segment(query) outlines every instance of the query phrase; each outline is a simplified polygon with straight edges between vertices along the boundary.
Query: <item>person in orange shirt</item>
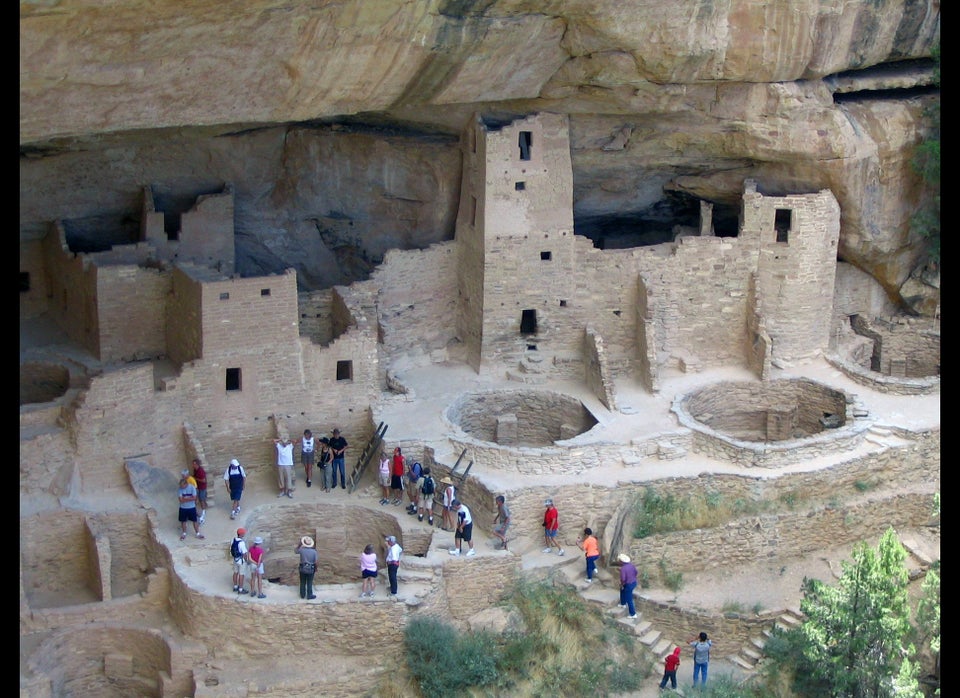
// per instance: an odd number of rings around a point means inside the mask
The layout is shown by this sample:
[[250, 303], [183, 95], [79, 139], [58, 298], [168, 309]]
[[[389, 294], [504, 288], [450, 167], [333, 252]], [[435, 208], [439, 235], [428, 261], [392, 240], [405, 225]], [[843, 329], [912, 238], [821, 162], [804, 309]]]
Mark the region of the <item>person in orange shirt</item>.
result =
[[593, 534], [592, 529], [588, 527], [584, 529], [583, 537], [579, 538], [577, 542], [578, 547], [584, 551], [586, 562], [586, 581], [588, 584], [593, 582], [593, 575], [596, 570], [596, 562], [600, 556], [600, 550], [598, 540]]

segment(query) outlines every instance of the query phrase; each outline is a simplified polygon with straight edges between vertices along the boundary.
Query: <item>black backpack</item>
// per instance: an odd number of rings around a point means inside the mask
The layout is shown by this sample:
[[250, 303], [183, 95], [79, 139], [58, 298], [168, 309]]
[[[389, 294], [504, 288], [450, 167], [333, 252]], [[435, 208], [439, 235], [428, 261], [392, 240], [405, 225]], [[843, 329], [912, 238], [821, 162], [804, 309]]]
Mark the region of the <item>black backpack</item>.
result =
[[429, 495], [434, 494], [435, 490], [435, 485], [432, 476], [428, 475], [424, 477], [424, 481], [422, 484], [421, 490], [425, 495]]
[[230, 548], [231, 555], [234, 560], [241, 557], [240, 549], [239, 545], [242, 539], [235, 537], [232, 542]]

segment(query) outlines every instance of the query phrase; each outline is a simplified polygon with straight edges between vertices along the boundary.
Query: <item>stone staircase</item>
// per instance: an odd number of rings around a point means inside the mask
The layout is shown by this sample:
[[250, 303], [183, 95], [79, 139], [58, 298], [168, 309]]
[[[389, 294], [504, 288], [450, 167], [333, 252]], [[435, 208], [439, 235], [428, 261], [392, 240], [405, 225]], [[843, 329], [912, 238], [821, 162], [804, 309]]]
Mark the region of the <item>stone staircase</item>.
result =
[[790, 608], [785, 610], [771, 625], [763, 629], [760, 634], [752, 638], [745, 646], [741, 647], [740, 652], [729, 659], [743, 670], [750, 672], [755, 670], [763, 655], [764, 647], [776, 628], [788, 630], [798, 627], [802, 621], [803, 616], [799, 608]]

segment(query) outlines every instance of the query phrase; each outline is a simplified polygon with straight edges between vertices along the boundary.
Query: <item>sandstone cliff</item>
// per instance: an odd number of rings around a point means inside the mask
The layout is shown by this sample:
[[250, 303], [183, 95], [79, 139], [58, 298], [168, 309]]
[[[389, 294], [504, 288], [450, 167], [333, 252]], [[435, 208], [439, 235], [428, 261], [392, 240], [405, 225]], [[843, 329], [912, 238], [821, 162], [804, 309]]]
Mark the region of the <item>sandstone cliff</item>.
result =
[[237, 270], [252, 275], [295, 266], [306, 289], [361, 279], [391, 247], [420, 247], [452, 237], [459, 192], [459, 133], [471, 113], [565, 112], [571, 117], [576, 232], [625, 227], [668, 230], [686, 224], [698, 198], [715, 203], [718, 223], [734, 218], [744, 178], [754, 178], [766, 194], [833, 190], [843, 210], [839, 257], [873, 275], [890, 298], [913, 312], [932, 313], [939, 305], [939, 274], [917, 272], [925, 263], [923, 242], [910, 232], [910, 216], [930, 197], [909, 163], [925, 131], [924, 108], [939, 99], [928, 58], [939, 41], [939, 3], [898, 0], [757, 3], [741, 0], [666, 3], [647, 0], [361, 0], [302, 3], [261, 0], [226, 5], [122, 2], [105, 7], [76, 0], [20, 2], [21, 239], [40, 234], [49, 219], [66, 219], [77, 247], [127, 241], [135, 232], [142, 186], [151, 185], [170, 209], [230, 181], [236, 187]]

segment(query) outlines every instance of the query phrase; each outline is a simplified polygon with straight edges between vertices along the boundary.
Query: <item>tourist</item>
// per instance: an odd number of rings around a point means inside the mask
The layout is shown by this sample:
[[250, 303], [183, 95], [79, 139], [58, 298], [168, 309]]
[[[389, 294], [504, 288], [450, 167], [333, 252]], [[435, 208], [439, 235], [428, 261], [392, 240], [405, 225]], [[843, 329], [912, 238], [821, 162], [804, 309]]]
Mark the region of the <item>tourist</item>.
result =
[[662, 679], [659, 685], [660, 690], [665, 689], [668, 679], [671, 683], [671, 689], [676, 691], [677, 685], [676, 675], [680, 662], [681, 646], [676, 646], [672, 654], [668, 655], [664, 660], [664, 671]]
[[250, 596], [254, 596], [260, 599], [267, 598], [262, 589], [262, 581], [264, 573], [264, 568], [263, 559], [266, 551], [262, 548], [263, 540], [261, 537], [255, 537], [252, 545], [247, 554], [249, 561], [248, 569], [250, 580]]
[[441, 529], [444, 531], [453, 531], [456, 527], [452, 504], [456, 497], [456, 489], [453, 482], [449, 476], [445, 476], [440, 480], [444, 487], [442, 501], [442, 524]]
[[282, 436], [274, 440], [277, 452], [277, 461], [279, 492], [278, 497], [284, 497], [293, 498], [293, 491], [295, 488], [295, 477], [293, 467], [293, 455], [294, 447], [292, 442], [286, 436]]
[[419, 487], [419, 481], [422, 476], [423, 470], [423, 465], [416, 460], [409, 468], [407, 475], [407, 480], [405, 486], [409, 500], [407, 510], [409, 514], [416, 514], [418, 509]]
[[365, 547], [359, 559], [362, 581], [362, 588], [360, 598], [369, 597], [373, 597], [378, 573], [377, 562], [377, 557], [373, 545], [369, 544]]
[[698, 638], [691, 640], [689, 644], [693, 647], [694, 653], [693, 686], [697, 687], [698, 675], [701, 682], [701, 688], [704, 688], [707, 682], [708, 671], [708, 667], [712, 642], [708, 637], [706, 632], [700, 632]]
[[462, 542], [467, 542], [469, 549], [466, 556], [474, 556], [476, 552], [473, 545], [472, 538], [472, 534], [473, 522], [471, 513], [468, 507], [455, 498], [452, 504], [452, 510], [457, 518], [457, 525], [455, 537], [455, 543], [457, 547], [450, 550], [450, 555], [459, 556], [462, 550]]
[[543, 522], [545, 546], [542, 552], [547, 554], [551, 553], [553, 547], [556, 547], [560, 556], [564, 555], [564, 551], [557, 540], [559, 525], [558, 511], [554, 504], [553, 500], [549, 498], [545, 500], [545, 510]]
[[405, 472], [405, 457], [403, 456], [401, 447], [397, 446], [394, 450], [392, 459], [391, 482], [391, 490], [393, 493], [393, 504], [398, 506], [402, 503], [403, 493], [403, 479]]
[[379, 462], [378, 478], [378, 482], [381, 488], [381, 492], [382, 496], [380, 501], [380, 505], [384, 505], [389, 504], [390, 500], [391, 470], [391, 462], [385, 451], [381, 451]]
[[637, 618], [633, 594], [637, 585], [638, 575], [638, 570], [627, 554], [622, 553], [617, 557], [621, 564], [620, 571], [620, 606], [627, 606], [630, 620]]
[[433, 512], [433, 507], [435, 491], [435, 482], [431, 474], [431, 469], [428, 467], [423, 469], [423, 474], [420, 480], [419, 487], [419, 494], [417, 504], [418, 521], [423, 521], [425, 511], [428, 515], [428, 523], [432, 526], [434, 521]]
[[341, 434], [340, 429], [334, 428], [329, 443], [332, 454], [332, 485], [335, 489], [337, 485], [337, 475], [339, 472], [340, 485], [343, 490], [346, 486], [345, 465], [345, 450], [348, 446], [348, 442]]
[[596, 563], [600, 556], [600, 552], [599, 543], [591, 528], [588, 527], [583, 530], [583, 536], [577, 540], [577, 546], [584, 551], [586, 564], [586, 583], [591, 584], [593, 580], [593, 576], [596, 570]]
[[389, 535], [385, 538], [388, 548], [387, 547], [386, 559], [390, 589], [390, 596], [395, 599], [397, 598], [398, 588], [398, 570], [400, 563], [403, 550], [397, 542], [396, 536]]
[[236, 530], [236, 534], [231, 543], [231, 552], [233, 572], [233, 591], [242, 594], [248, 593], [243, 587], [245, 575], [245, 566], [248, 560], [248, 550], [245, 541], [246, 529], [241, 527]]
[[494, 535], [499, 539], [501, 548], [507, 551], [507, 534], [510, 524], [511, 516], [509, 508], [505, 505], [505, 498], [502, 494], [495, 498], [495, 502], [497, 507], [497, 514], [494, 520], [495, 526], [493, 530]]
[[245, 471], [237, 459], [232, 459], [224, 473], [223, 479], [228, 490], [232, 505], [232, 509], [230, 518], [233, 520], [238, 516], [241, 508], [240, 503], [242, 495], [244, 490], [246, 477]]
[[320, 451], [317, 462], [321, 470], [323, 486], [324, 492], [331, 492], [332, 465], [331, 463], [332, 455], [330, 445], [330, 440], [326, 437], [322, 437], [319, 441], [320, 447]]
[[207, 507], [207, 474], [201, 463], [199, 458], [192, 459], [192, 466], [194, 483], [197, 489], [197, 496], [198, 524], [202, 526], [205, 522], [205, 514]]
[[301, 462], [304, 468], [306, 485], [309, 489], [312, 485], [312, 476], [315, 460], [315, 449], [316, 441], [310, 429], [305, 429], [301, 441]]
[[299, 590], [301, 599], [312, 600], [316, 598], [313, 592], [313, 584], [318, 562], [318, 554], [315, 548], [314, 540], [309, 536], [302, 536], [300, 542], [294, 550], [299, 554]]
[[181, 530], [180, 540], [184, 541], [187, 535], [187, 521], [192, 522], [196, 537], [199, 539], [205, 539], [204, 535], [200, 533], [200, 525], [197, 519], [197, 487], [187, 480], [190, 476], [190, 470], [184, 469], [181, 472], [178, 489], [178, 499], [179, 503], [178, 518]]

